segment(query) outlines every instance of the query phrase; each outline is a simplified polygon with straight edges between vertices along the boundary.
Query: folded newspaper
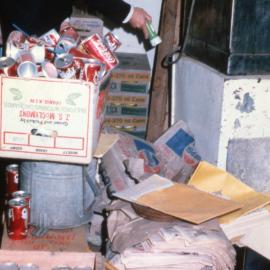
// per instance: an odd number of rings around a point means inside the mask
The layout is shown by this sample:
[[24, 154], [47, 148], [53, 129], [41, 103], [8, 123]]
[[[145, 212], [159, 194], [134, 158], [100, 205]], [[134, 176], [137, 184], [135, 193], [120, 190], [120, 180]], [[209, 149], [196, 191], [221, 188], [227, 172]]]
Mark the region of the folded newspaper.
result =
[[137, 216], [128, 203], [120, 202], [116, 201], [111, 207], [107, 225], [111, 247], [109, 254], [111, 263], [119, 270], [133, 270], [137, 269], [152, 270], [179, 269], [188, 270], [226, 270], [234, 269], [235, 263], [235, 251], [234, 249], [215, 220], [198, 225], [194, 225], [184, 222], [179, 221], [171, 222], [157, 222], [149, 221]]
[[103, 158], [103, 163], [108, 175], [110, 176], [111, 184], [115, 191], [120, 191], [145, 179], [153, 174], [157, 174], [177, 182], [184, 182], [189, 178], [196, 168], [200, 160], [200, 157], [195, 148], [195, 141], [187, 126], [183, 121], [179, 121], [165, 132], [156, 142], [152, 143], [112, 128], [105, 128], [104, 133], [118, 135], [118, 140], [113, 146], [110, 151], [105, 154]]

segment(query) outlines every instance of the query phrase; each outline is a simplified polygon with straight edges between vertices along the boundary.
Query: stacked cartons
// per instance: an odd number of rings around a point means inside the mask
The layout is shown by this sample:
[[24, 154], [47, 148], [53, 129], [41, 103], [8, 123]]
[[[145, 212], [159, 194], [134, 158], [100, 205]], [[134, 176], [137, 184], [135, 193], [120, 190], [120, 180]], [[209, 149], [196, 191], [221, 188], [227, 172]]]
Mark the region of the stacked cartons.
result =
[[146, 54], [124, 53], [117, 53], [119, 60], [119, 65], [112, 73], [110, 82], [108, 86], [109, 88], [109, 93], [106, 106], [105, 125], [118, 128], [131, 134], [144, 138], [146, 133], [149, 99], [149, 90], [151, 75], [150, 67], [147, 56]]

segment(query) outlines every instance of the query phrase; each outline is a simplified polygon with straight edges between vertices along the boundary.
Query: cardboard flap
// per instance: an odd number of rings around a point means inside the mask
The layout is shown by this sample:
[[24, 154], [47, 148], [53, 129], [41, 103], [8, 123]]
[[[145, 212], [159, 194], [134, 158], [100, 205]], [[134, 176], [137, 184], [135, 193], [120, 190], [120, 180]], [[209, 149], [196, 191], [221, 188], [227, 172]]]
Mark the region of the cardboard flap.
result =
[[250, 212], [266, 205], [270, 203], [270, 198], [260, 193], [255, 191], [251, 188], [230, 174], [223, 170], [215, 166], [204, 161], [201, 161], [191, 178], [188, 184], [193, 186], [201, 190], [208, 192], [217, 192], [224, 196], [233, 200], [243, 205], [243, 207], [237, 211], [227, 214], [220, 218], [220, 223], [226, 223], [231, 221], [242, 215], [246, 214]]
[[161, 177], [157, 175], [154, 175], [135, 186], [130, 187], [129, 189], [116, 193], [115, 196], [128, 201], [144, 206], [149, 207], [162, 213], [193, 223], [198, 224], [211, 219], [240, 208], [241, 204], [226, 199], [220, 198], [211, 194], [204, 192], [183, 184], [174, 183], [167, 179]]

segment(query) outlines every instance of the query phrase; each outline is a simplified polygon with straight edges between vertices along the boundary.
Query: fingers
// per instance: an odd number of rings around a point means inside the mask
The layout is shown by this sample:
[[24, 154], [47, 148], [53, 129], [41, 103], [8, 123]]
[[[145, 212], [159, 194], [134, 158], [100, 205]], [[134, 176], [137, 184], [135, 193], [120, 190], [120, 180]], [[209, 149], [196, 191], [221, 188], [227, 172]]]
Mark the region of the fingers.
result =
[[142, 30], [145, 38], [148, 38], [148, 32], [146, 27], [146, 23], [152, 21], [152, 17], [143, 9], [138, 7], [134, 7], [134, 11], [132, 16], [129, 22], [129, 23], [133, 28], [137, 28]]

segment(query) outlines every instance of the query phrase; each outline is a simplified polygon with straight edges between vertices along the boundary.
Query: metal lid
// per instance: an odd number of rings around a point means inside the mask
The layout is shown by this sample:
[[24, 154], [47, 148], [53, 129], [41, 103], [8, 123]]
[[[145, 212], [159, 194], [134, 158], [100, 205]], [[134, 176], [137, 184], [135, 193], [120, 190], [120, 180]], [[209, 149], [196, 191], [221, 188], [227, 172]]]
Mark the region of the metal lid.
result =
[[8, 201], [8, 205], [13, 207], [26, 206], [28, 205], [27, 201], [23, 198], [14, 198]]
[[8, 166], [7, 164], [6, 170], [9, 171], [18, 171], [19, 169], [19, 168], [18, 164], [9, 164]]
[[9, 57], [1, 57], [0, 60], [0, 69], [3, 69], [14, 65], [16, 62], [13, 58]]
[[71, 66], [73, 62], [73, 57], [72, 55], [67, 53], [64, 53], [59, 55], [55, 58], [54, 63], [55, 67], [58, 69], [65, 69]]
[[31, 197], [31, 193], [23, 190], [20, 190], [13, 192], [12, 195], [13, 198], [22, 198]]

